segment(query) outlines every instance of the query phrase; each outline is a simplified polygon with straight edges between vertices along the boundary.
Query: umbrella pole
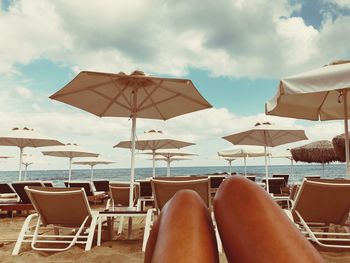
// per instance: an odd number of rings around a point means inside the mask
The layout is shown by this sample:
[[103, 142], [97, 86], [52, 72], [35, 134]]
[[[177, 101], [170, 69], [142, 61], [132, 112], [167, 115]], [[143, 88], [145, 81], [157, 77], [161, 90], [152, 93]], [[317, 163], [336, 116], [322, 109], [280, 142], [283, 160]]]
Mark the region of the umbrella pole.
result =
[[155, 150], [152, 150], [153, 160], [152, 158], [153, 164], [153, 175], [152, 175], [154, 179], [155, 177]]
[[293, 179], [293, 184], [295, 184], [295, 178], [293, 168], [293, 158], [291, 158], [291, 176]]
[[325, 174], [325, 165], [326, 164], [322, 163], [323, 171], [323, 178]]
[[345, 147], [346, 165], [346, 177], [349, 178], [350, 178], [350, 174], [349, 169], [350, 171], [349, 158], [349, 145], [348, 124], [348, 120], [347, 101], [347, 91], [345, 90], [343, 90], [343, 95], [344, 113], [344, 117], [345, 135]]
[[267, 193], [269, 193], [269, 186], [268, 177], [268, 173], [267, 158], [267, 147], [265, 144], [264, 148], [265, 164], [265, 171], [266, 187]]
[[[131, 142], [131, 151], [132, 149], [131, 156], [131, 165], [130, 184], [129, 205], [130, 208], [133, 207], [134, 197], [134, 192], [133, 194], [134, 186], [135, 167], [135, 142], [136, 124], [136, 116], [134, 113], [132, 116], [132, 123]], [[134, 103], [136, 98], [136, 97], [134, 94]], [[135, 102], [134, 105], [136, 104]]]
[[231, 176], [231, 166], [232, 160], [229, 160], [229, 173]]
[[28, 164], [25, 164], [25, 167], [24, 180], [28, 179], [27, 178], [27, 172]]
[[167, 177], [170, 177], [170, 158], [171, 157], [167, 158]]
[[93, 168], [93, 165], [91, 165], [91, 171], [90, 180], [92, 183], [94, 174]]
[[20, 154], [19, 167], [19, 181], [21, 181], [22, 167], [22, 163], [23, 153], [23, 149], [21, 146], [20, 150]]
[[247, 158], [245, 155], [244, 160], [244, 168], [245, 176], [247, 176], [246, 163], [246, 158]]
[[68, 185], [70, 183], [71, 177], [71, 173], [72, 159], [74, 158], [70, 157], [69, 158], [69, 166], [68, 181]]

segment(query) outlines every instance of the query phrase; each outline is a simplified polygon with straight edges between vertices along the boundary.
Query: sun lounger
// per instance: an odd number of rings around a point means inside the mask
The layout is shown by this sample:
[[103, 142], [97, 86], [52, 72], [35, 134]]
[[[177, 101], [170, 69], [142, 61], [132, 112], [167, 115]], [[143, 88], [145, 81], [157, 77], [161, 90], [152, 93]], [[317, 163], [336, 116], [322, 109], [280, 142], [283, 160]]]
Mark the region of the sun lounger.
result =
[[211, 175], [208, 177], [210, 182], [210, 187], [211, 195], [214, 196], [222, 182], [226, 179], [226, 176], [218, 175]]
[[250, 175], [244, 177], [254, 182], [256, 181], [256, 176]]
[[[34, 206], [37, 213], [29, 215], [26, 219], [23, 225], [13, 251], [11, 255], [16, 255], [19, 253], [22, 243], [31, 243], [32, 249], [46, 251], [64, 251], [76, 244], [85, 244], [85, 251], [90, 250], [99, 213], [91, 211], [86, 195], [83, 189], [69, 188], [33, 187], [26, 186], [25, 190]], [[65, 247], [60, 246], [50, 247], [42, 247], [37, 245], [40, 244], [69, 244]], [[33, 219], [38, 219], [34, 231], [31, 231], [30, 224]], [[68, 230], [75, 230], [63, 235], [59, 235], [59, 231]], [[47, 227], [52, 226], [53, 235], [49, 234]], [[46, 231], [40, 230], [43, 225]], [[89, 230], [88, 234], [84, 234], [87, 229]]]
[[15, 202], [17, 197], [17, 195], [10, 185], [7, 183], [0, 183], [0, 204], [2, 203]]
[[95, 191], [93, 186], [91, 182], [89, 181], [69, 181], [71, 182], [65, 181], [64, 183], [66, 187], [84, 188], [86, 194], [89, 202], [90, 202], [94, 203], [99, 202], [103, 203], [106, 198], [106, 196], [105, 192], [99, 192]]
[[284, 180], [284, 182], [283, 187], [287, 187], [288, 186], [289, 174], [273, 174], [273, 178], [283, 178]]
[[[145, 251], [146, 245], [153, 222], [155, 216], [159, 215], [160, 212], [164, 206], [178, 191], [186, 189], [191, 190], [197, 192], [204, 202], [209, 210], [211, 209], [210, 187], [208, 178], [200, 179], [196, 179], [195, 176], [193, 180], [185, 180], [181, 181], [177, 180], [166, 180], [152, 179], [151, 182], [155, 204], [155, 209], [148, 209], [146, 220], [144, 234], [144, 238], [143, 242], [142, 251]], [[217, 236], [219, 251], [221, 251], [221, 247], [220, 238]]]
[[[308, 180], [304, 179], [296, 196], [294, 204], [292, 208], [291, 213], [295, 222], [300, 225], [301, 230], [305, 235], [309, 239], [322, 247], [350, 248], [350, 234], [346, 230], [346, 222], [349, 218], [350, 206], [350, 180], [324, 179], [318, 179]], [[343, 230], [341, 232], [332, 230]]]
[[108, 193], [109, 191], [109, 181], [107, 180], [94, 180], [93, 183], [96, 191], [101, 192], [103, 192]]
[[[268, 180], [269, 188], [269, 192], [272, 194], [277, 195], [281, 195], [281, 188], [284, 187], [285, 182], [284, 178], [269, 178]], [[262, 182], [266, 184], [266, 179], [263, 179]]]

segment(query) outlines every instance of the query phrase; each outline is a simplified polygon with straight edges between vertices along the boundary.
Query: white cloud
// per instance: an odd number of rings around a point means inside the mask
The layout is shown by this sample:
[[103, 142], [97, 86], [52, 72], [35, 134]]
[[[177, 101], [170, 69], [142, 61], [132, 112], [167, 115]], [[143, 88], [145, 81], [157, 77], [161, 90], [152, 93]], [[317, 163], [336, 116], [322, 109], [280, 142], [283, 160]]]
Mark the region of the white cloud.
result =
[[28, 99], [32, 97], [32, 93], [30, 89], [23, 87], [18, 87], [16, 88], [15, 89], [15, 90], [17, 94], [18, 95], [23, 98]]
[[[40, 0], [36, 1], [22, 0], [13, 2], [8, 11], [0, 11], [0, 29], [4, 40], [0, 44], [0, 72], [17, 73], [16, 64], [26, 64], [37, 59], [44, 58], [63, 62], [71, 66], [74, 71], [84, 69], [106, 71], [123, 71], [130, 72], [137, 68], [157, 74], [185, 75], [190, 67], [204, 69], [215, 75], [259, 77], [274, 77], [297, 72], [324, 64], [339, 57], [343, 57], [349, 54], [348, 39], [342, 35], [343, 42], [337, 32], [342, 28], [347, 32], [345, 18], [340, 16], [334, 23], [326, 21], [319, 31], [305, 24], [301, 17], [289, 17], [294, 10], [300, 9], [300, 5], [291, 6], [287, 0], [277, 1], [262, 0], [246, 1], [200, 1], [182, 2], [174, 1], [166, 2], [158, 0], [148, 1], [121, 1], [87, 2], [83, 5], [78, 1], [56, 1]], [[340, 39], [341, 45], [331, 52], [327, 50], [328, 45], [337, 44]], [[344, 0], [338, 3], [347, 3]]]

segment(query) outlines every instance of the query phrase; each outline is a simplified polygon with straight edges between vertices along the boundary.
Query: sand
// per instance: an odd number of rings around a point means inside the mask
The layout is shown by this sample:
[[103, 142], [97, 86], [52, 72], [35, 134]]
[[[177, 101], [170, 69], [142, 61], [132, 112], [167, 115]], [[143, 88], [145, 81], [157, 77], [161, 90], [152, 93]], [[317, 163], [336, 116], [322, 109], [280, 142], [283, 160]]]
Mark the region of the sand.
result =
[[[91, 251], [85, 252], [83, 246], [75, 246], [69, 250], [64, 252], [42, 252], [34, 251], [31, 249], [29, 244], [23, 244], [19, 256], [11, 256], [15, 241], [25, 218], [24, 216], [17, 216], [13, 218], [0, 218], [0, 262], [6, 263], [15, 262], [95, 262], [143, 262], [144, 255], [141, 251], [143, 234], [144, 220], [143, 218], [134, 219], [132, 238], [132, 240], [127, 240], [127, 230], [123, 231], [122, 235], [116, 238], [112, 241], [103, 241], [101, 248], [94, 245]], [[322, 251], [320, 252], [327, 262], [341, 263], [350, 262], [350, 250], [346, 251]], [[220, 254], [220, 262], [227, 262], [224, 254]], [[126, 227], [126, 223], [123, 225]]]

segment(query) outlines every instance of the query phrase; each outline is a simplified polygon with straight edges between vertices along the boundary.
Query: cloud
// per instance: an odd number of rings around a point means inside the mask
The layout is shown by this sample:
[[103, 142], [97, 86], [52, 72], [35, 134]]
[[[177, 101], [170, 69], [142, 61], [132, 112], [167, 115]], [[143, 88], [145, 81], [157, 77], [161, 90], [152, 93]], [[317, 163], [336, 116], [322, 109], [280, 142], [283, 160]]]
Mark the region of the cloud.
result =
[[[0, 11], [0, 29], [4, 40], [0, 44], [0, 72], [15, 74], [19, 74], [16, 65], [29, 63], [35, 60], [44, 58], [63, 63], [71, 67], [73, 71], [84, 69], [115, 72], [120, 71], [130, 72], [137, 68], [151, 73], [177, 75], [185, 75], [191, 67], [208, 70], [211, 74], [238, 77], [246, 76], [254, 78], [260, 77], [269, 78], [297, 72], [324, 64], [336, 57], [343, 57], [349, 54], [346, 37], [342, 37], [340, 48], [328, 50], [329, 45], [338, 44], [340, 28], [349, 31], [345, 26], [347, 22], [346, 17], [340, 16], [332, 23], [325, 18], [324, 25], [318, 30], [305, 24], [301, 17], [291, 17], [293, 11], [300, 9], [300, 4], [292, 5], [286, 0], [272, 2], [268, 0], [236, 1], [197, 1], [185, 2], [152, 0], [154, 1], [120, 1], [88, 2], [82, 5], [77, 1], [62, 1], [54, 2], [46, 0], [31, 1], [30, 0], [13, 1], [8, 9]], [[347, 0], [337, 1], [344, 6]]]
[[23, 98], [28, 99], [32, 97], [32, 93], [30, 89], [23, 87], [18, 87], [14, 89], [16, 90], [15, 91], [17, 94], [18, 95]]

